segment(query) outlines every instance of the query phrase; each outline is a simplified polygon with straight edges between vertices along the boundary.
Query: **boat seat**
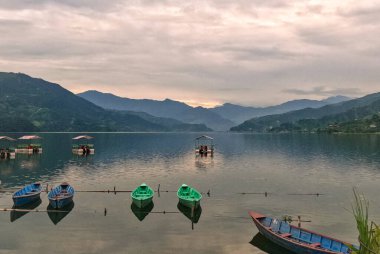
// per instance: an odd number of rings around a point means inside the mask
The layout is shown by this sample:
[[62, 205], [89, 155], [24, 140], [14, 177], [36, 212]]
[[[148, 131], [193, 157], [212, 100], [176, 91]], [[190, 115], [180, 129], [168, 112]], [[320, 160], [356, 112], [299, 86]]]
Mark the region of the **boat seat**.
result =
[[321, 243], [313, 243], [309, 245], [312, 247], [320, 247], [321, 245]]
[[280, 234], [280, 236], [286, 238], [292, 236], [292, 234], [288, 233], [282, 233], [284, 234]]

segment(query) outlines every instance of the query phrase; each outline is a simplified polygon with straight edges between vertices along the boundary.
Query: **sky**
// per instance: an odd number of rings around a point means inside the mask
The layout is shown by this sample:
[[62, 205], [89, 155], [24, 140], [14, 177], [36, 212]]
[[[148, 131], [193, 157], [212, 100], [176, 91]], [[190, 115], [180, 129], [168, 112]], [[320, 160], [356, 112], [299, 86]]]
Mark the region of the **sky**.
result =
[[198, 0], [177, 1], [163, 0], [133, 0], [129, 1], [115, 0], [0, 0], [0, 71], [19, 72], [60, 84], [75, 93], [91, 90], [97, 90], [131, 98], [147, 98], [161, 100], [167, 98], [183, 101], [192, 105], [210, 107], [228, 102], [244, 105], [260, 106], [276, 104], [294, 99], [321, 99], [336, 95], [356, 97], [380, 91], [380, 0], [328, 0], [324, 1], [308, 0]]

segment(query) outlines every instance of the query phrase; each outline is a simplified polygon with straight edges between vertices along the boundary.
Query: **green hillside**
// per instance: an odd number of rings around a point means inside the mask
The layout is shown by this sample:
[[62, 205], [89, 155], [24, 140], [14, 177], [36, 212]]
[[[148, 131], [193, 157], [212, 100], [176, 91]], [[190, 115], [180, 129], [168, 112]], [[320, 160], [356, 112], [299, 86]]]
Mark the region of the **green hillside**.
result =
[[[0, 73], [0, 113], [2, 116], [2, 120], [0, 124], [0, 132], [13, 131], [172, 131], [169, 125], [159, 124], [160, 120], [150, 121], [137, 115], [126, 112], [106, 110], [75, 95], [57, 84], [52, 83], [39, 79], [33, 78], [24, 74], [16, 73]], [[175, 128], [176, 131], [186, 130], [190, 129], [194, 131], [204, 131], [209, 129], [203, 125], [187, 125], [179, 122], [178, 126], [182, 125], [186, 128]]]

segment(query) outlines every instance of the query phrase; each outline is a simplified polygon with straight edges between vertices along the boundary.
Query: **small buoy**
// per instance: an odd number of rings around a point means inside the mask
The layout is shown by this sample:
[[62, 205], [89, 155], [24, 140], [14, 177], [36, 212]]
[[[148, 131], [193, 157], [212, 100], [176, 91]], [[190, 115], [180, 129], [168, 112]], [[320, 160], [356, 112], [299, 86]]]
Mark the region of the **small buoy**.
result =
[[207, 193], [208, 197], [210, 197], [210, 191], [209, 189]]
[[105, 207], [104, 212], [104, 216], [108, 215], [107, 214], [107, 209]]

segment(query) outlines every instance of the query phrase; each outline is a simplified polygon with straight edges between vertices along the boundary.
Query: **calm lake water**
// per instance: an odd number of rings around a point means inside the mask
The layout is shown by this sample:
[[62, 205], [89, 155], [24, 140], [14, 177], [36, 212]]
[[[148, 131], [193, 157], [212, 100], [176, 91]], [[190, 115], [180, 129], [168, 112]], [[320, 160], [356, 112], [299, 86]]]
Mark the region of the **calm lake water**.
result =
[[[311, 220], [301, 226], [351, 242], [356, 242], [357, 234], [350, 208], [353, 186], [358, 187], [371, 200], [371, 217], [380, 223], [380, 135], [260, 135], [217, 133], [210, 134], [215, 138], [216, 151], [213, 157], [196, 157], [193, 151], [196, 133], [120, 133], [94, 134], [95, 154], [87, 157], [74, 156], [71, 152], [71, 139], [75, 134], [42, 134], [43, 155], [17, 155], [16, 160], [0, 161], [1, 188], [15, 188], [36, 181], [53, 186], [67, 180], [77, 190], [114, 190], [131, 190], [144, 181], [155, 189], [161, 184], [161, 195], [155, 194], [153, 212], [140, 221], [131, 209], [130, 193], [76, 193], [72, 210], [64, 218], [44, 212], [23, 214], [0, 212], [0, 253], [84, 253], [263, 253], [287, 254], [284, 250], [276, 247], [261, 237], [246, 213], [251, 210], [278, 217], [285, 215], [300, 216], [304, 220]], [[211, 191], [210, 198], [205, 195], [201, 203], [202, 210], [198, 222], [192, 225], [191, 220], [178, 210], [176, 193], [164, 191], [176, 191], [183, 182], [191, 185], [203, 192]], [[12, 208], [11, 193], [0, 193], [0, 208]], [[42, 203], [36, 208], [43, 210], [48, 206], [47, 194], [42, 193]], [[241, 192], [269, 192], [268, 196], [251, 194], [242, 195]], [[320, 196], [292, 195], [290, 194], [320, 193]], [[16, 137], [21, 135], [6, 134]]]

